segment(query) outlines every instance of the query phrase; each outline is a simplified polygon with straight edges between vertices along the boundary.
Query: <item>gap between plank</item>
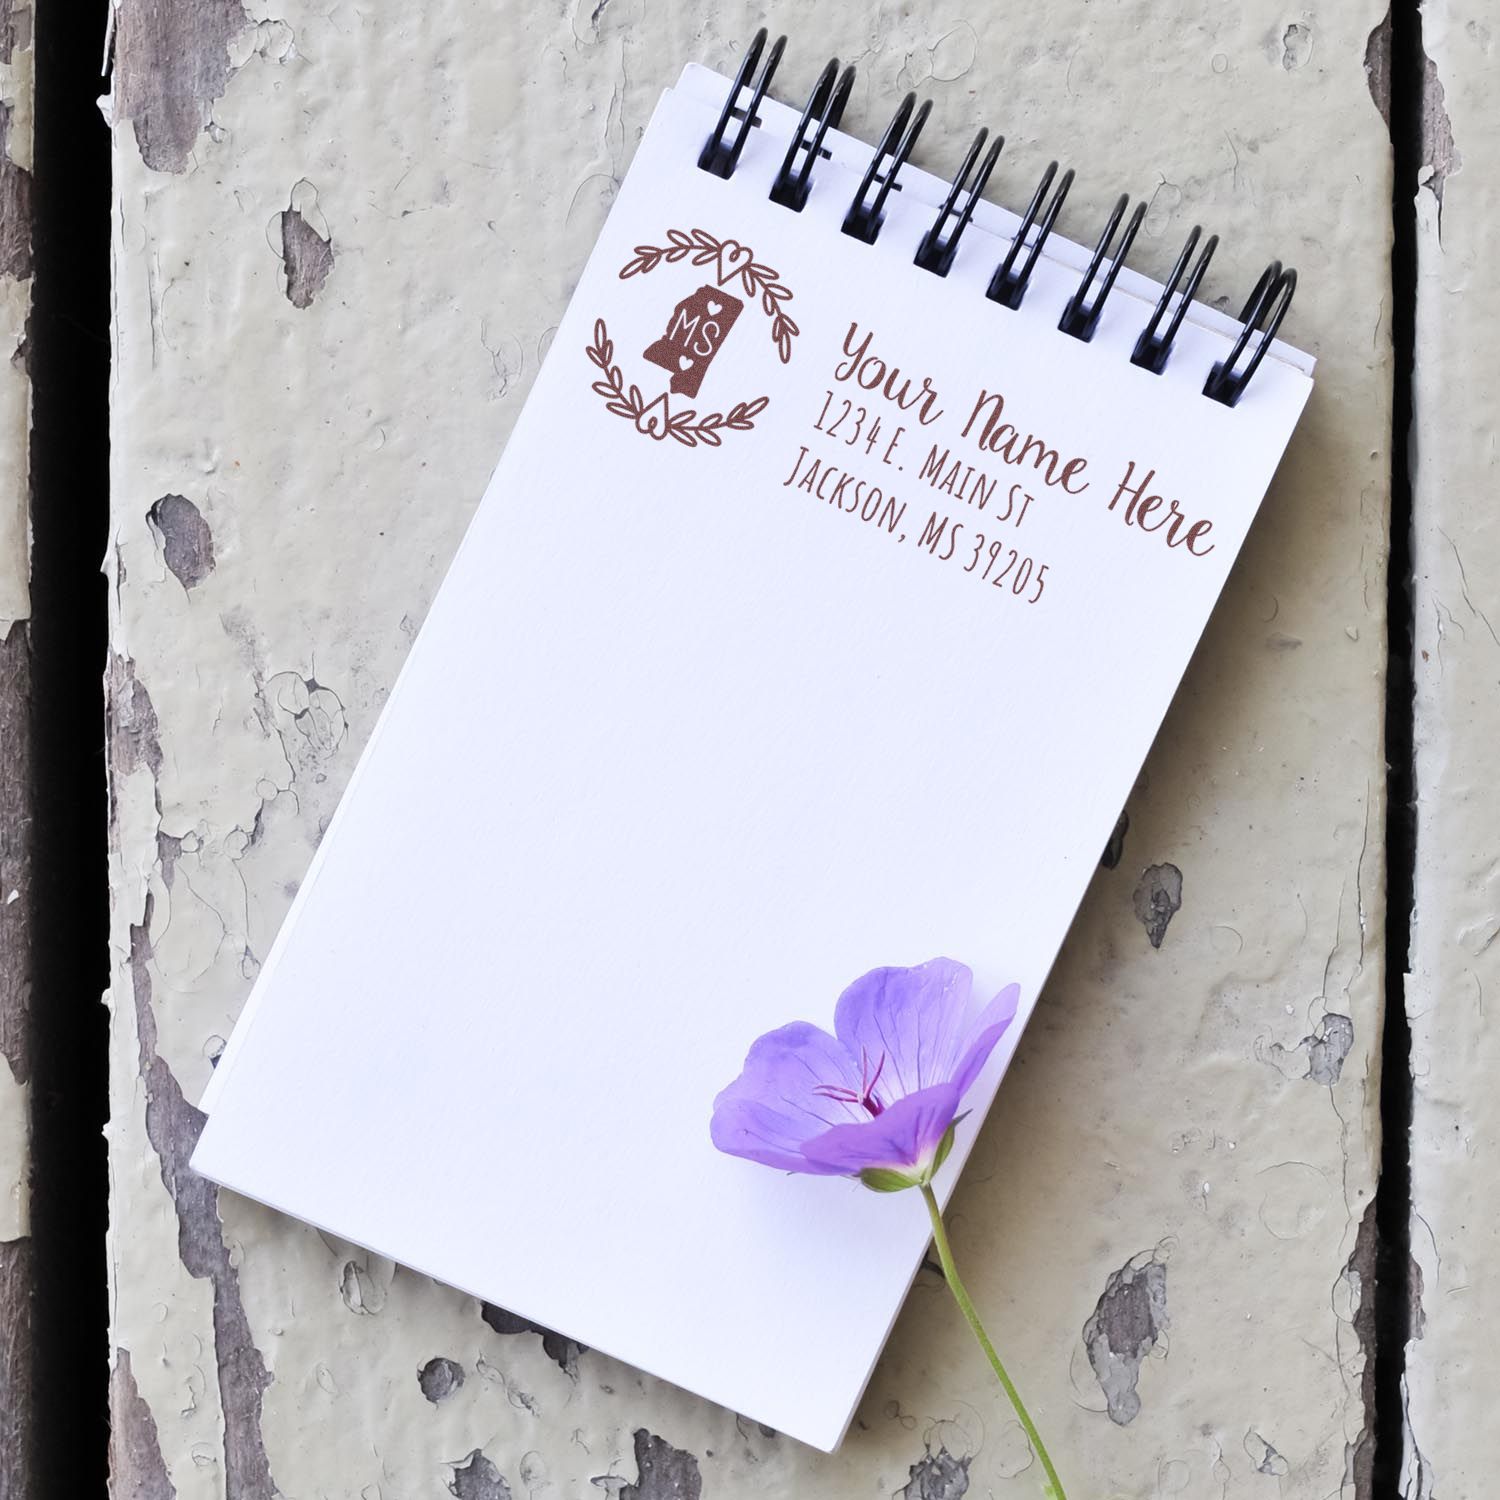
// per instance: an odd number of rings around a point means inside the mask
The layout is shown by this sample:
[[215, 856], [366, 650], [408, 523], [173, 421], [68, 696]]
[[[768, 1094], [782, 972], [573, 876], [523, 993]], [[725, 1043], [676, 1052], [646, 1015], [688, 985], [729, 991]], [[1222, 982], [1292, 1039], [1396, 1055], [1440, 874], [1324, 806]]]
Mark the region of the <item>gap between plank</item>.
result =
[[32, 580], [32, 954], [30, 979], [32, 1048], [33, 1456], [32, 1485], [23, 1500], [70, 1500], [105, 1495], [108, 1463], [107, 1165], [103, 1133], [108, 1111], [108, 1020], [101, 1000], [109, 974], [103, 679], [107, 648], [107, 593], [100, 567], [108, 533], [108, 427], [111, 195], [109, 137], [97, 108], [99, 52], [93, 28], [80, 28], [66, 5], [42, 4], [35, 15], [34, 280], [26, 349], [32, 388], [31, 458]]
[[1415, 705], [1411, 455], [1417, 283], [1417, 198], [1421, 162], [1424, 61], [1421, 14], [1417, 0], [1392, 0], [1390, 15], [1389, 119], [1393, 159], [1391, 276], [1393, 364], [1390, 530], [1387, 611], [1388, 645], [1385, 733], [1387, 767], [1385, 982], [1380, 1098], [1381, 1154], [1376, 1206], [1375, 1369], [1373, 1425], [1375, 1441], [1371, 1500], [1399, 1500], [1405, 1447], [1405, 1366], [1411, 1323], [1411, 1129], [1413, 1118], [1412, 1044], [1404, 988], [1410, 962], [1416, 851]]

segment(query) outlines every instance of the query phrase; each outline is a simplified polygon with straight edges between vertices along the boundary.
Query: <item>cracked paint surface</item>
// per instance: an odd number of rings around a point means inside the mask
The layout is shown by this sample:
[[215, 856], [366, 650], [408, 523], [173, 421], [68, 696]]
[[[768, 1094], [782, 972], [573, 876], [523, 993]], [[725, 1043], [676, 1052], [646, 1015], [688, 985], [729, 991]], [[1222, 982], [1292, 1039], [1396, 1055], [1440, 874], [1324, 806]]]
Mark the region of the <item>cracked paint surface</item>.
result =
[[1354, 1046], [1354, 1031], [1351, 1017], [1327, 1011], [1319, 1018], [1313, 1031], [1291, 1048], [1277, 1042], [1267, 1045], [1264, 1054], [1265, 1060], [1277, 1068], [1287, 1077], [1296, 1077], [1331, 1088], [1340, 1080], [1344, 1063]]
[[31, 239], [32, 199], [32, 177], [30, 172], [16, 161], [11, 149], [15, 106], [7, 101], [0, 101], [0, 277], [18, 281], [28, 280], [32, 274], [33, 262]]
[[183, 495], [168, 494], [156, 501], [148, 512], [148, 519], [161, 547], [164, 563], [186, 590], [202, 582], [213, 569], [214, 557], [212, 534], [197, 507]]
[[907, 1500], [961, 1500], [969, 1491], [969, 1457], [957, 1458], [941, 1446], [936, 1453], [929, 1451], [910, 1468], [908, 1481], [900, 1493]]
[[498, 1333], [509, 1335], [527, 1333], [539, 1335], [544, 1353], [572, 1378], [577, 1379], [579, 1356], [587, 1352], [586, 1346], [544, 1327], [488, 1303], [482, 1303], [481, 1315], [484, 1322]]
[[294, 188], [290, 205], [281, 213], [279, 222], [282, 256], [286, 281], [286, 297], [294, 307], [309, 308], [323, 288], [334, 265], [334, 254], [329, 233], [318, 212], [316, 191], [305, 180]]
[[1102, 868], [1112, 870], [1118, 867], [1123, 856], [1126, 838], [1129, 828], [1129, 811], [1122, 811], [1118, 819], [1103, 853], [1100, 862]]
[[232, 73], [230, 44], [252, 21], [238, 0], [198, 0], [166, 5], [147, 0], [120, 0], [114, 11], [113, 105], [117, 120], [131, 123], [143, 163], [158, 171], [172, 173], [186, 171], [200, 132], [210, 123], [212, 105], [221, 96]]
[[453, 1360], [443, 1357], [437, 1357], [422, 1366], [417, 1375], [419, 1386], [425, 1398], [435, 1405], [444, 1400], [461, 1388], [466, 1377], [462, 1366]]
[[148, 896], [144, 923], [131, 930], [131, 967], [133, 975], [140, 1077], [145, 1092], [145, 1135], [158, 1160], [163, 1183], [176, 1209], [178, 1254], [189, 1276], [209, 1281], [212, 1287], [212, 1329], [223, 1430], [226, 1495], [247, 1500], [269, 1500], [278, 1493], [272, 1481], [260, 1428], [262, 1396], [271, 1379], [249, 1327], [229, 1246], [225, 1241], [217, 1212], [218, 1189], [189, 1170], [187, 1162], [206, 1117], [184, 1098], [175, 1077], [158, 1053], [150, 967], [152, 898]]
[[1440, 0], [1422, 7], [1422, 42], [1426, 54], [1417, 217], [1417, 295], [1413, 442], [1416, 860], [1410, 970], [1406, 984], [1413, 1094], [1411, 1247], [1415, 1292], [1406, 1358], [1403, 1500], [1488, 1493], [1500, 1464], [1500, 1437], [1484, 1396], [1500, 1299], [1493, 1272], [1497, 1214], [1493, 1171], [1500, 1148], [1500, 1109], [1493, 1084], [1500, 1044], [1487, 1012], [1500, 985], [1500, 803], [1496, 799], [1493, 749], [1499, 716], [1494, 688], [1500, 652], [1500, 541], [1493, 504], [1500, 467], [1492, 440], [1492, 389], [1500, 371], [1493, 330], [1500, 308], [1491, 252], [1500, 216], [1495, 160], [1500, 108], [1493, 84], [1500, 25], [1491, 6]]
[[0, 1096], [0, 1496], [25, 1495], [32, 1490], [30, 1429], [32, 1409], [31, 1302], [34, 1257], [30, 1235], [30, 1076], [32, 852], [31, 647], [29, 617], [29, 382], [25, 350], [33, 268], [31, 155], [33, 82], [32, 13], [28, 0], [0, 0], [0, 767]]
[[1144, 1252], [1110, 1274], [1094, 1310], [1083, 1329], [1083, 1341], [1098, 1384], [1105, 1397], [1110, 1420], [1123, 1427], [1135, 1420], [1142, 1407], [1138, 1390], [1142, 1363], [1162, 1341], [1170, 1322], [1167, 1307], [1167, 1257], [1159, 1250]]
[[512, 1490], [491, 1460], [477, 1449], [470, 1453], [465, 1462], [454, 1467], [453, 1476], [447, 1487], [456, 1500], [512, 1500]]
[[116, 1349], [111, 1376], [111, 1421], [109, 1469], [112, 1493], [136, 1500], [174, 1500], [175, 1491], [162, 1458], [159, 1435], [150, 1408], [142, 1398], [134, 1377], [130, 1351]]
[[698, 1460], [693, 1454], [676, 1448], [663, 1438], [642, 1428], [633, 1433], [634, 1457], [637, 1474], [636, 1481], [616, 1483], [613, 1476], [596, 1476], [592, 1483], [611, 1494], [611, 1500], [701, 1500], [702, 1482]]
[[[933, 1495], [1032, 1495], [1034, 1462], [941, 1282], [920, 1273], [841, 1453], [826, 1457], [567, 1340], [232, 1195], [199, 1195], [178, 1171], [199, 1097], [485, 484], [659, 91], [689, 58], [732, 69], [760, 10], [568, 0], [506, 8], [437, 0], [392, 43], [390, 18], [345, 7], [122, 0], [116, 32], [114, 502], [111, 552], [112, 1266], [117, 1408], [148, 1432], [179, 1500], [264, 1494], [388, 1500], [424, 1495], [669, 1497]], [[1139, 17], [1071, 0], [1009, 9], [838, 0], [797, 18], [776, 94], [798, 103], [831, 53], [860, 62], [847, 125], [871, 139], [908, 83], [935, 99], [921, 162], [944, 172], [981, 121], [1011, 135], [992, 195], [1022, 203], [1052, 153], [1072, 154], [1080, 172], [1061, 229], [1090, 240], [1120, 187], [1164, 182], [1131, 262], [1161, 276], [1194, 221], [1222, 234], [1206, 293], [1238, 303], [1269, 256], [1295, 253], [1304, 284], [1287, 331], [1321, 356], [1319, 389], [1135, 792], [1123, 858], [1099, 872], [952, 1205], [959, 1264], [1060, 1460], [1087, 1493], [1101, 1474], [1129, 1499], [1269, 1485], [1244, 1438], [1256, 1431], [1287, 1460], [1283, 1500], [1356, 1496], [1344, 1452], [1364, 1429], [1364, 1357], [1346, 1268], [1371, 1189], [1383, 882], [1366, 830], [1378, 825], [1388, 365], [1384, 330], [1350, 344], [1386, 295], [1387, 141], [1362, 70], [1373, 5], [1307, 21], [1260, 3]], [[1082, 1334], [1109, 1280], [1140, 1247], [1170, 1244], [1171, 1356], [1145, 1358], [1134, 1421], [1113, 1423]], [[1265, 1047], [1295, 1048], [1326, 1013], [1350, 1018], [1354, 1042], [1326, 1086], [1266, 1066]], [[1192, 890], [1154, 950], [1133, 905], [1144, 861], [1186, 871]], [[516, 1234], [677, 1233], [683, 1226], [533, 1224], [518, 1204]], [[484, 873], [485, 851], [435, 827], [431, 857]], [[310, 242], [292, 275], [282, 215], [293, 211], [330, 250], [331, 271]], [[1306, 60], [1288, 70], [1280, 39], [1293, 21], [1315, 32]], [[149, 513], [167, 495], [191, 503], [164, 528]]]
[[[1377, 1264], [1377, 1238], [1375, 1204], [1371, 1200], [1363, 1214], [1351, 1253], [1333, 1286], [1332, 1302], [1340, 1327], [1339, 1351], [1341, 1368], [1345, 1367], [1348, 1343], [1358, 1347], [1359, 1390], [1365, 1419], [1358, 1431], [1347, 1434], [1344, 1446], [1344, 1487], [1353, 1491], [1358, 1500], [1374, 1500], [1373, 1473], [1375, 1435], [1373, 1417], [1375, 1394], [1375, 1353], [1376, 1339], [1374, 1293]], [[1348, 1360], [1348, 1367], [1354, 1368], [1356, 1361]]]
[[29, 545], [27, 500], [29, 483], [29, 384], [25, 356], [25, 339], [30, 306], [32, 267], [32, 111], [33, 91], [32, 10], [27, 0], [0, 0], [0, 637], [29, 613]]
[[1142, 873], [1132, 898], [1135, 915], [1145, 928], [1148, 940], [1153, 948], [1160, 949], [1173, 916], [1182, 908], [1183, 874], [1176, 865], [1165, 863], [1147, 867]]

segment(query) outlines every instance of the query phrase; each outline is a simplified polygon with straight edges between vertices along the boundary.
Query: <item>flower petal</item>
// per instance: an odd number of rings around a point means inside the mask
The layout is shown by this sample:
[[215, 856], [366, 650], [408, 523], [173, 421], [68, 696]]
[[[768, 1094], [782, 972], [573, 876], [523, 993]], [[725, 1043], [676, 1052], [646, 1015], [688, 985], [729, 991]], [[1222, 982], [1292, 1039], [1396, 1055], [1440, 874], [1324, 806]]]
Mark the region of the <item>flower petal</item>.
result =
[[873, 970], [851, 984], [840, 997], [835, 1014], [835, 1032], [857, 1064], [864, 1058], [872, 1075], [879, 1068], [876, 1098], [887, 1104], [905, 1095], [951, 1079], [969, 1040], [967, 1025], [973, 976], [967, 966], [945, 958], [937, 958], [911, 968], [890, 967]]
[[811, 1163], [802, 1155], [802, 1144], [811, 1136], [826, 1132], [830, 1127], [866, 1116], [857, 1105], [817, 1091], [830, 1088], [843, 1090], [857, 1100], [860, 1081], [858, 1066], [836, 1039], [811, 1023], [795, 1022], [762, 1036], [752, 1045], [741, 1074], [715, 1098], [710, 1135], [718, 1150], [783, 1170], [828, 1174], [840, 1169]]
[[966, 1049], [955, 1071], [953, 1080], [957, 1087], [961, 1098], [973, 1083], [1001, 1037], [1008, 1028], [1016, 1013], [1020, 992], [1019, 985], [1013, 983], [1004, 988], [972, 1022], [964, 1038]]
[[907, 1169], [924, 1167], [931, 1161], [957, 1111], [960, 1093], [953, 1083], [942, 1083], [899, 1098], [879, 1115], [861, 1122], [836, 1126], [805, 1142], [803, 1150], [808, 1161], [817, 1164], [817, 1169], [853, 1175], [868, 1168]]
[[818, 1175], [835, 1175], [842, 1169], [812, 1162], [802, 1153], [801, 1142], [789, 1135], [786, 1116], [760, 1101], [752, 1099], [726, 1099], [722, 1094], [716, 1103], [711, 1123], [712, 1142], [720, 1151], [780, 1170]]

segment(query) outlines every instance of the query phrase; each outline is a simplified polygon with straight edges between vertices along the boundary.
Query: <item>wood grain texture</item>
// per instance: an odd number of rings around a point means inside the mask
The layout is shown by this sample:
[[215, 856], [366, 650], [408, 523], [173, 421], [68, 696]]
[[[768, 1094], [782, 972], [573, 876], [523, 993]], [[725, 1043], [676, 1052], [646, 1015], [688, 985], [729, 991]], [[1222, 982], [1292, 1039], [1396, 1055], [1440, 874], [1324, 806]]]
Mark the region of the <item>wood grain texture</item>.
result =
[[0, 1242], [0, 1500], [27, 1500], [32, 1494], [34, 1444], [32, 1430], [33, 1406], [31, 1387], [33, 1252], [29, 1236]]
[[0, 1500], [22, 1500], [31, 1493], [31, 1339], [32, 1255], [29, 1231], [30, 1128], [31, 900], [31, 688], [28, 585], [29, 397], [25, 344], [33, 265], [31, 175], [33, 72], [30, 7], [25, 0], [0, 0]]
[[[659, 92], [688, 59], [729, 67], [763, 15], [756, 6], [443, 0], [400, 15], [294, 4], [237, 15], [218, 0], [123, 0], [115, 69], [116, 271], [111, 698], [113, 939], [112, 1260], [117, 1419], [130, 1423], [132, 1459], [183, 1497], [665, 1496], [1032, 1496], [1035, 1466], [940, 1284], [921, 1273], [843, 1450], [830, 1458], [185, 1175], [198, 1097], [480, 493]], [[1194, 221], [1224, 235], [1206, 295], [1236, 308], [1267, 258], [1281, 254], [1304, 278], [1287, 333], [1321, 358], [1313, 401], [1147, 767], [953, 1203], [955, 1252], [1078, 1496], [1145, 1497], [1277, 1492], [1286, 1500], [1368, 1496], [1367, 1380], [1382, 969], [1382, 722], [1389, 405], [1389, 150], [1363, 64], [1381, 12], [1368, 2], [1311, 18], [1275, 7], [1025, 0], [1011, 8], [835, 0], [799, 17], [776, 93], [799, 103], [828, 54], [860, 65], [847, 127], [872, 139], [903, 88], [934, 97], [921, 162], [948, 172], [980, 121], [1009, 136], [990, 195], [1021, 205], [1051, 155], [1081, 169], [1061, 229], [1088, 240], [1122, 188], [1151, 200], [1134, 264], [1162, 275]], [[517, 1204], [516, 1234], [610, 1238], [652, 1225], [536, 1222]], [[431, 858], [485, 870], [459, 830], [434, 828]], [[1115, 621], [1152, 649], [1151, 620]], [[432, 1130], [476, 1128], [459, 1110]], [[1181, 893], [1167, 921], [1154, 891]]]
[[30, 1182], [31, 946], [31, 780], [30, 727], [31, 683], [28, 627], [25, 621], [14, 623], [0, 644], [0, 850], [0, 1500], [24, 1500], [31, 1492], [31, 1304], [34, 1283], [28, 1207]]
[[1417, 196], [1418, 256], [1413, 452], [1417, 835], [1414, 927], [1406, 1003], [1411, 1026], [1413, 1087], [1411, 1252], [1415, 1298], [1407, 1352], [1407, 1424], [1402, 1494], [1409, 1500], [1464, 1500], [1492, 1493], [1500, 1458], [1500, 1435], [1486, 1402], [1493, 1327], [1500, 1316], [1500, 1214], [1493, 1168], [1500, 1145], [1500, 1110], [1493, 1085], [1500, 1043], [1487, 1015], [1500, 985], [1500, 861], [1500, 806], [1494, 791], [1494, 748], [1500, 717], [1495, 688], [1500, 657], [1500, 470], [1491, 393], [1500, 374], [1494, 331], [1500, 307], [1491, 246], [1500, 226], [1500, 104], [1493, 85], [1500, 24], [1490, 7], [1458, 0], [1423, 5], [1423, 182]]

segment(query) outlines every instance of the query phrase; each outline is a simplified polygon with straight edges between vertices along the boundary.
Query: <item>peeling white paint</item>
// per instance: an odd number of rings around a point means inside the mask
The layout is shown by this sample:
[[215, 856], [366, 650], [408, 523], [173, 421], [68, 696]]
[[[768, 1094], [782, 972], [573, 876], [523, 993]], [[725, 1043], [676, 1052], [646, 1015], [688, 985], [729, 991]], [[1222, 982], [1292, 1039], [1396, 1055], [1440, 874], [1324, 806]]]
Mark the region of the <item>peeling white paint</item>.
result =
[[27, 1149], [29, 1126], [30, 1092], [28, 1087], [17, 1080], [9, 1066], [0, 1059], [0, 1242], [13, 1241], [29, 1234], [29, 1153]]
[[[0, 639], [5, 653], [6, 677], [1, 706], [9, 745], [25, 746], [29, 730], [28, 642], [22, 622], [29, 614], [29, 451], [30, 385], [23, 351], [31, 293], [29, 266], [29, 173], [32, 166], [34, 74], [30, 7], [16, 6], [7, 18], [0, 4]], [[0, 1372], [0, 1403], [15, 1410], [14, 1431], [0, 1439], [0, 1489], [28, 1484], [29, 1460], [23, 1427], [29, 1420], [27, 1377], [31, 1260], [21, 1241], [30, 1234], [30, 1091], [28, 1086], [29, 910], [20, 897], [28, 881], [31, 795], [25, 751], [0, 770], [12, 779], [0, 842], [6, 868], [0, 917], [0, 959], [8, 968], [0, 980], [0, 1022], [9, 1055], [0, 1056], [0, 1247], [0, 1317], [8, 1325], [0, 1333], [6, 1368]]]
[[1430, 168], [1417, 195], [1418, 269], [1413, 450], [1417, 855], [1411, 967], [1406, 993], [1411, 1028], [1413, 1088], [1411, 1250], [1421, 1303], [1406, 1353], [1405, 1500], [1486, 1493], [1500, 1464], [1500, 1436], [1482, 1397], [1500, 1294], [1493, 1275], [1497, 1214], [1493, 1183], [1500, 1122], [1493, 1083], [1500, 1047], [1487, 1013], [1500, 988], [1500, 805], [1495, 794], [1496, 677], [1500, 651], [1500, 546], [1495, 499], [1500, 470], [1493, 433], [1492, 390], [1500, 368], [1493, 331], [1500, 306], [1491, 248], [1500, 217], [1495, 168], [1500, 112], [1492, 84], [1500, 27], [1491, 8], [1466, 0], [1435, 0], [1422, 6], [1423, 45], [1427, 54], [1424, 139]]
[[[24, 360], [24, 343], [31, 296], [31, 279], [9, 276], [0, 266], [0, 638], [14, 621], [29, 616], [29, 457], [30, 387]], [[9, 35], [16, 40], [5, 60], [6, 37], [0, 35], [0, 115], [7, 119], [1, 153], [17, 171], [29, 173], [32, 167], [34, 70], [30, 0], [10, 0], [15, 10]], [[0, 192], [0, 220], [7, 214], [6, 197]]]
[[[1236, 304], [1272, 254], [1296, 258], [1304, 280], [1289, 332], [1321, 357], [1319, 390], [1134, 798], [1119, 868], [1100, 872], [953, 1205], [959, 1261], [1065, 1469], [1083, 1493], [1215, 1495], [1282, 1455], [1284, 1500], [1322, 1500], [1339, 1489], [1363, 1424], [1358, 1304], [1345, 1271], [1373, 1187], [1383, 874], [1366, 832], [1380, 826], [1384, 521], [1389, 364], [1384, 334], [1355, 342], [1387, 293], [1388, 151], [1360, 66], [1376, 3], [1312, 20], [1307, 65], [1282, 66], [1283, 11], [1199, 4], [1159, 17], [1059, 0], [1006, 8], [837, 2], [799, 13], [777, 95], [800, 100], [829, 53], [857, 59], [861, 72], [846, 124], [873, 138], [908, 77], [936, 98], [920, 159], [949, 169], [981, 120], [1010, 137], [992, 193], [1020, 205], [1053, 153], [1081, 168], [1062, 228], [1089, 239], [1116, 192], [1170, 181], [1135, 259], [1161, 275], [1196, 219], [1225, 236], [1206, 291]], [[440, 0], [407, 16], [293, 4], [236, 36], [228, 81], [180, 174], [146, 168], [129, 123], [116, 126], [113, 642], [155, 711], [155, 755], [115, 740], [113, 1264], [115, 1332], [183, 1500], [226, 1494], [211, 1288], [180, 1265], [177, 1219], [146, 1135], [129, 953], [151, 895], [149, 976], [158, 1052], [190, 1101], [201, 1089], [470, 515], [658, 92], [689, 58], [731, 66], [759, 10], [587, 0], [509, 8]], [[223, 1230], [256, 1349], [270, 1374], [258, 1425], [271, 1477], [285, 1495], [441, 1496], [477, 1450], [517, 1496], [612, 1494], [637, 1479], [638, 1429], [694, 1456], [711, 1496], [897, 1494], [925, 1461], [982, 1496], [1033, 1492], [1008, 1414], [941, 1285], [922, 1272], [842, 1453], [824, 1458], [589, 1351], [570, 1374], [531, 1332], [497, 1334], [470, 1300], [225, 1194]], [[1081, 1333], [1113, 1272], [1151, 1247], [1169, 1247], [1168, 1327], [1141, 1364], [1138, 1416], [1111, 1423]], [[335, 264], [307, 307], [292, 305], [274, 222], [296, 195], [315, 210]], [[165, 494], [189, 499], [211, 532], [214, 568], [188, 589], [169, 568], [147, 512]], [[1320, 1084], [1265, 1064], [1266, 1047], [1296, 1048], [1328, 1011], [1350, 1017], [1353, 1041], [1335, 1082]], [[1153, 950], [1131, 903], [1143, 869], [1169, 864], [1182, 871], [1184, 902]], [[516, 1235], [680, 1234], [692, 1226], [535, 1222], [515, 1204]], [[438, 1356], [462, 1367], [465, 1382], [434, 1404], [417, 1377]], [[484, 851], [436, 829], [430, 858], [484, 871]]]
[[[111, 1347], [129, 1349], [138, 1390], [159, 1424], [162, 1457], [179, 1500], [222, 1500], [226, 1493], [221, 1409], [215, 1373], [212, 1290], [208, 1282], [190, 1277], [178, 1254], [176, 1213], [160, 1176], [158, 1160], [146, 1145], [145, 1097], [135, 1064], [111, 1069], [110, 1121], [105, 1134], [109, 1145], [111, 1209], [106, 1248], [112, 1268]], [[138, 1037], [131, 995], [112, 995], [112, 1031], [117, 1059], [136, 1056]], [[111, 939], [116, 959], [128, 968], [129, 936], [116, 930]]]

